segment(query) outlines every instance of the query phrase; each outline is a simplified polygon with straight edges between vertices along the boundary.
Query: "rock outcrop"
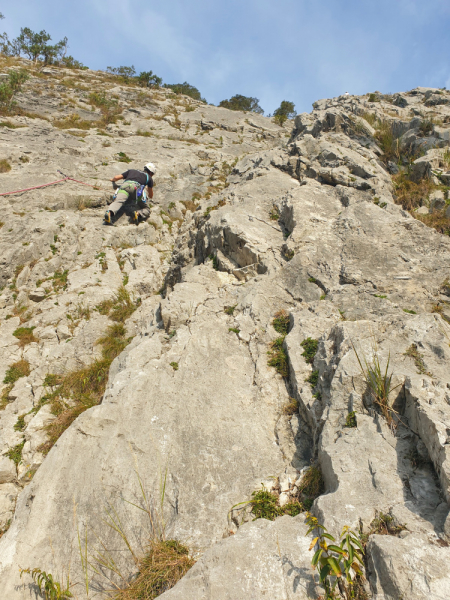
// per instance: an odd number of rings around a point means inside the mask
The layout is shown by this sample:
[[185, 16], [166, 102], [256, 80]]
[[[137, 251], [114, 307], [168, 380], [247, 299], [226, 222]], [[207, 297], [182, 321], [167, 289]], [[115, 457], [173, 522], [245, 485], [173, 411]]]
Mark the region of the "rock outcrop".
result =
[[[314, 110], [281, 127], [264, 117], [209, 106], [162, 90], [148, 92], [110, 82], [102, 73], [53, 70], [30, 79], [17, 101], [23, 109], [41, 116], [14, 116], [0, 131], [5, 156], [13, 170], [0, 176], [2, 193], [58, 179], [57, 169], [98, 188], [91, 190], [74, 182], [5, 197], [0, 241], [3, 289], [0, 299], [0, 377], [22, 360], [29, 368], [5, 391], [0, 417], [0, 527], [11, 525], [0, 541], [0, 596], [11, 600], [30, 597], [33, 588], [20, 575], [19, 568], [39, 568], [79, 583], [83, 578], [77, 535], [86, 535], [92, 552], [100, 541], [114, 549], [114, 559], [125, 574], [132, 574], [135, 564], [104, 518], [106, 507], [114, 507], [137, 548], [144, 548], [148, 538], [147, 514], [136, 506], [142, 502], [141, 485], [157, 505], [164, 486], [163, 516], [167, 535], [180, 540], [198, 554], [198, 564], [163, 598], [172, 599], [316, 598], [320, 591], [312, 575], [304, 515], [240, 524], [232, 509], [263, 484], [289, 496], [313, 460], [321, 467], [325, 492], [316, 499], [311, 510], [334, 535], [345, 525], [367, 532], [367, 593], [376, 598], [444, 599], [450, 587], [450, 476], [449, 431], [450, 413], [449, 238], [431, 229], [394, 203], [392, 180], [366, 113], [391, 121], [401, 144], [427, 144], [427, 153], [412, 164], [416, 176], [445, 177], [450, 115], [449, 93], [421, 88], [388, 98], [346, 97], [316, 102]], [[123, 286], [138, 308], [125, 321], [128, 345], [113, 361], [101, 403], [80, 414], [45, 455], [46, 426], [57, 418], [48, 405], [49, 374], [60, 375], [86, 367], [102, 356], [99, 341], [112, 320], [100, 307]], [[138, 168], [150, 158], [157, 166], [155, 201], [149, 221], [136, 227], [123, 216], [114, 227], [102, 226], [102, 213], [111, 195], [104, 180], [128, 167], [120, 159]], [[390, 400], [401, 421], [395, 430], [387, 424], [367, 390], [360, 363], [374, 355], [393, 374]], [[101, 110], [88, 110], [89, 93], [100, 89], [116, 97], [124, 120], [90, 129], [59, 129], [61, 119], [101, 121]], [[288, 364], [285, 378], [268, 365], [268, 350], [278, 336], [272, 321], [280, 310], [289, 315], [289, 331], [282, 343]], [[397, 537], [371, 533], [371, 521], [382, 511], [403, 527]], [[319, 341], [312, 364], [301, 345], [308, 337]], [[421, 126], [428, 111], [438, 111], [443, 125]], [[19, 326], [31, 331], [30, 344], [17, 336]], [[105, 582], [98, 578], [93, 584], [100, 597]], [[356, 413], [356, 427], [348, 425], [348, 413]], [[299, 410], [283, 410], [295, 398]], [[317, 371], [316, 387], [305, 380]], [[85, 598], [82, 584], [76, 587], [78, 597]]]

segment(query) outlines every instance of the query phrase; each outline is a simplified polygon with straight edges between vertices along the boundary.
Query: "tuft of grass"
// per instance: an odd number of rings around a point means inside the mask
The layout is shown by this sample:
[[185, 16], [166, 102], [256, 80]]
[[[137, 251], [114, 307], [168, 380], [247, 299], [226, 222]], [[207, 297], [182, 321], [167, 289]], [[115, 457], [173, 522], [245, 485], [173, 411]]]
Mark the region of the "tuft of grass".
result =
[[[110, 366], [115, 357], [119, 355], [132, 339], [126, 337], [126, 331], [123, 323], [115, 323], [107, 328], [106, 334], [96, 342], [102, 346], [102, 358], [96, 360], [90, 365], [61, 377], [60, 383], [56, 384], [56, 388], [44, 399], [51, 402], [51, 411], [58, 417], [46, 429], [49, 439], [37, 449], [46, 455], [62, 434], [73, 422], [76, 418], [86, 410], [100, 403], [107, 383]], [[52, 378], [51, 383], [57, 383]]]
[[31, 343], [40, 341], [35, 337], [34, 338], [33, 330], [36, 328], [34, 327], [20, 327], [16, 329], [13, 333], [14, 336], [19, 339], [19, 347], [23, 347]]
[[404, 312], [409, 314], [413, 314], [413, 315], [417, 314], [416, 311], [408, 309], [403, 309]]
[[17, 421], [14, 426], [14, 430], [22, 432], [26, 427], [25, 416], [27, 415], [23, 414], [18, 417]]
[[281, 215], [280, 214], [279, 208], [275, 205], [274, 204], [270, 212], [269, 213], [269, 218], [272, 220], [277, 221], [279, 220]]
[[14, 384], [19, 378], [28, 376], [30, 373], [30, 366], [27, 360], [23, 359], [13, 364], [7, 370], [4, 378], [3, 383], [8, 384]]
[[169, 363], [171, 367], [172, 367], [174, 371], [177, 371], [179, 368], [179, 366], [177, 362], [173, 362]]
[[320, 470], [319, 466], [311, 465], [304, 474], [302, 479], [298, 487], [299, 500], [304, 506], [306, 510], [310, 510], [313, 503], [316, 498], [324, 493], [325, 486], [321, 470]]
[[72, 129], [72, 128], [84, 130], [88, 130], [92, 127], [97, 125], [95, 123], [87, 120], [82, 120], [78, 114], [74, 113], [64, 118], [55, 120], [54, 119], [52, 123], [54, 127], [61, 129]]
[[23, 441], [12, 448], [11, 448], [6, 452], [6, 456], [16, 464], [14, 465], [18, 466], [19, 465], [22, 459], [22, 454], [23, 448], [25, 444], [25, 438]]
[[353, 349], [357, 358], [361, 371], [369, 392], [373, 400], [380, 410], [391, 430], [396, 430], [397, 424], [395, 419], [396, 411], [389, 405], [389, 396], [391, 392], [401, 385], [392, 386], [393, 371], [389, 375], [390, 353], [389, 353], [385, 369], [382, 369], [378, 354], [378, 350], [375, 344], [372, 347], [372, 359], [369, 363], [363, 354], [362, 361], [352, 341], [351, 341]]
[[304, 348], [304, 352], [302, 354], [308, 364], [312, 364], [318, 349], [318, 340], [307, 337], [300, 345]]
[[140, 304], [140, 298], [135, 302], [133, 302], [127, 289], [122, 285], [113, 297], [113, 298], [102, 301], [96, 308], [99, 313], [103, 315], [108, 315], [114, 321], [123, 323], [138, 307]]
[[117, 154], [118, 158], [118, 162], [131, 163], [133, 159], [132, 159], [125, 154], [127, 153], [122, 152], [118, 152]]
[[289, 331], [290, 319], [288, 314], [283, 309], [275, 314], [272, 324], [276, 332], [281, 334], [285, 336], [287, 335]]
[[125, 589], [121, 589], [112, 596], [113, 600], [153, 600], [175, 585], [195, 563], [194, 559], [190, 557], [188, 548], [175, 540], [158, 540], [151, 542], [144, 557], [138, 563], [138, 574]]
[[287, 416], [291, 416], [294, 414], [298, 412], [299, 405], [298, 400], [292, 397], [289, 397], [289, 402], [284, 405], [282, 409], [282, 413]]
[[268, 365], [274, 367], [277, 371], [282, 377], [288, 377], [289, 373], [288, 360], [287, 354], [283, 346], [284, 342], [284, 336], [278, 338], [271, 343], [270, 349], [268, 352], [269, 357]]
[[431, 373], [427, 371], [423, 359], [423, 355], [419, 352], [416, 344], [412, 343], [411, 345], [404, 354], [404, 355], [412, 358], [419, 374], [425, 374], [432, 377]]
[[228, 306], [224, 308], [224, 312], [228, 315], [232, 316], [234, 313], [234, 311], [237, 306], [237, 303], [236, 305], [230, 306]]
[[386, 535], [397, 536], [403, 531], [407, 529], [405, 525], [400, 524], [396, 524], [394, 518], [390, 514], [386, 514], [381, 512], [376, 512], [376, 515], [373, 521], [371, 522], [369, 535], [375, 534], [382, 535]]
[[357, 427], [357, 423], [356, 412], [352, 411], [347, 414], [345, 426], [349, 428], [355, 428]]
[[10, 171], [11, 170], [11, 166], [9, 162], [5, 159], [0, 159], [0, 173], [5, 173]]
[[63, 271], [56, 271], [52, 278], [52, 282], [53, 288], [56, 292], [62, 288], [63, 291], [67, 289], [67, 283], [68, 275], [69, 271], [67, 269]]
[[279, 516], [287, 514], [291, 516], [295, 516], [301, 513], [304, 509], [301, 503], [297, 502], [290, 502], [281, 507], [279, 504], [279, 498], [277, 494], [270, 492], [264, 487], [260, 490], [256, 491], [252, 493], [252, 498], [250, 501], [242, 503], [244, 505], [250, 505], [251, 509], [251, 512], [254, 516], [253, 521], [262, 518], [273, 521]]

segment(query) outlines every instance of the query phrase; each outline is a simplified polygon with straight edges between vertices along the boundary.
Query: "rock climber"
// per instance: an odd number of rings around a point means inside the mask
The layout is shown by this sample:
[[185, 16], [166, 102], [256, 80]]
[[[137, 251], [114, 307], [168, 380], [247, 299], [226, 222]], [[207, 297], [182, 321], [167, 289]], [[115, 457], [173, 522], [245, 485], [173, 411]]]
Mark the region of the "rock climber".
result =
[[[137, 224], [140, 220], [144, 220], [148, 218], [150, 214], [150, 210], [146, 201], [153, 198], [153, 177], [156, 172], [156, 168], [154, 164], [149, 162], [144, 167], [143, 171], [130, 169], [123, 173], [115, 176], [110, 180], [113, 184], [114, 189], [119, 188], [115, 197], [105, 214], [104, 221], [107, 224], [113, 224], [115, 218], [118, 211], [126, 206], [132, 210], [132, 221]], [[118, 187], [115, 182], [122, 179], [125, 181]]]

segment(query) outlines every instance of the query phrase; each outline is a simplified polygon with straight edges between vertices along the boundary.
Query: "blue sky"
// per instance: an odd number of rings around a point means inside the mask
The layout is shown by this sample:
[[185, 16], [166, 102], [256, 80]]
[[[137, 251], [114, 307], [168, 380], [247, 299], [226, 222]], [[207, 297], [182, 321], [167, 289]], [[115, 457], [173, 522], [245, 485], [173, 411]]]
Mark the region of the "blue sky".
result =
[[270, 113], [284, 100], [294, 101], [298, 112], [310, 111], [312, 102], [320, 98], [337, 96], [346, 91], [361, 94], [377, 90], [387, 92], [407, 90], [417, 86], [450, 87], [450, 0], [271, 0], [167, 0], [150, 2], [146, 0], [19, 0], [0, 3], [0, 10], [5, 16], [0, 27], [13, 37], [19, 34], [21, 27], [48, 31], [55, 42], [65, 36], [69, 38], [70, 54], [93, 69], [103, 69], [107, 66], [134, 65], [138, 71], [151, 69], [169, 83], [188, 82], [198, 87], [207, 101], [214, 104], [237, 93], [258, 98], [266, 113]]

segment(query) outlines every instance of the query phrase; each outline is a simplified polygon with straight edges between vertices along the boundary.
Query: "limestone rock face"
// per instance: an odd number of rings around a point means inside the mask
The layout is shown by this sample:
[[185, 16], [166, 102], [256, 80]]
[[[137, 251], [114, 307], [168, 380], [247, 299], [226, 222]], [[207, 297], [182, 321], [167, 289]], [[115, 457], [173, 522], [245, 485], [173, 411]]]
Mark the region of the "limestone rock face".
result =
[[[366, 96], [318, 100], [311, 114], [303, 114], [281, 128], [267, 118], [205, 105], [166, 90], [147, 91], [109, 81], [101, 72], [76, 72], [79, 86], [66, 86], [70, 71], [50, 68], [45, 76], [32, 76], [17, 100], [25, 111], [39, 115], [9, 117], [16, 128], [1, 127], [0, 137], [12, 164], [11, 172], [0, 175], [2, 192], [59, 179], [57, 168], [96, 188], [69, 181], [20, 196], [5, 196], [0, 241], [2, 291], [0, 295], [0, 373], [3, 383], [0, 421], [0, 597], [21, 600], [33, 593], [17, 566], [70, 575], [72, 582], [83, 581], [77, 535], [85, 536], [91, 553], [110, 547], [125, 578], [134, 574], [135, 563], [118, 535], [107, 525], [107, 512], [118, 515], [137, 555], [145, 551], [150, 533], [146, 505], [167, 536], [188, 545], [199, 561], [165, 597], [169, 599], [317, 598], [321, 591], [312, 578], [310, 544], [304, 514], [270, 521], [238, 517], [236, 507], [263, 485], [280, 493], [280, 505], [288, 503], [312, 462], [321, 468], [325, 489], [310, 509], [334, 536], [346, 525], [368, 534], [366, 586], [370, 598], [444, 599], [449, 585], [450, 487], [449, 425], [450, 419], [450, 288], [450, 242], [394, 203], [393, 166], [386, 166], [366, 113], [391, 120], [397, 136], [412, 147], [423, 142], [428, 150], [412, 167], [413, 174], [444, 177], [448, 93], [422, 88], [370, 103]], [[58, 377], [81, 370], [102, 358], [101, 339], [116, 322], [108, 308], [120, 294], [127, 293], [138, 309], [123, 322], [127, 346], [112, 362], [102, 401], [79, 414], [46, 455], [49, 427], [58, 417], [50, 401]], [[158, 167], [150, 219], [136, 226], [123, 214], [111, 228], [101, 223], [110, 196], [108, 178], [131, 167], [140, 168], [151, 159]], [[389, 426], [368, 390], [360, 366], [375, 359], [393, 376], [389, 401], [399, 418], [397, 429]], [[90, 88], [115, 95], [124, 119], [105, 125], [99, 109], [87, 110]], [[268, 352], [279, 335], [272, 321], [280, 310], [289, 317], [289, 331], [281, 342], [287, 363], [284, 378], [268, 362]], [[400, 528], [397, 536], [381, 536], [370, 530], [375, 516], [387, 513]], [[98, 126], [88, 129], [64, 128], [65, 119], [74, 113]], [[437, 193], [422, 203], [442, 212], [447, 198]], [[442, 128], [422, 122], [429, 109], [442, 113]], [[302, 344], [308, 337], [317, 340], [317, 353], [308, 361]], [[92, 585], [106, 599], [105, 581], [94, 575]], [[54, 94], [70, 94], [73, 103], [57, 105]], [[87, 597], [83, 585], [76, 584], [77, 598]], [[294, 398], [299, 409], [286, 410]]]

